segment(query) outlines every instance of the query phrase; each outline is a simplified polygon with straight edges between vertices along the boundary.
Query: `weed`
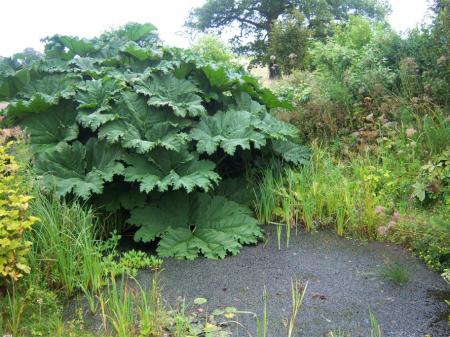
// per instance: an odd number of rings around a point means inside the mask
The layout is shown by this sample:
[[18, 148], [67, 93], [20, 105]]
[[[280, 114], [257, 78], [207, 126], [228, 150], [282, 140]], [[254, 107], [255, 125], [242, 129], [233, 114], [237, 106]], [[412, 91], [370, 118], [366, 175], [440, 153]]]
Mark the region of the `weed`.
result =
[[105, 304], [101, 305], [107, 308], [104, 320], [108, 321], [117, 335], [124, 337], [132, 336], [136, 333], [134, 305], [134, 300], [139, 298], [134, 294], [134, 290], [129, 287], [128, 278], [122, 277], [119, 287], [114, 276], [111, 276], [110, 284], [106, 287], [106, 292], [100, 295], [100, 301]]
[[52, 288], [62, 290], [69, 297], [75, 294], [79, 288], [99, 290], [101, 283], [98, 276], [102, 272], [101, 255], [96, 247], [95, 234], [95, 218], [92, 210], [76, 202], [72, 203], [61, 202], [58, 197], [52, 196], [48, 197], [38, 192], [32, 206], [34, 214], [41, 220], [34, 226], [30, 239], [33, 243], [30, 259], [32, 269], [41, 271], [37, 274]]
[[299, 312], [301, 308], [305, 294], [307, 289], [308, 283], [304, 285], [297, 280], [293, 280], [291, 286], [292, 306], [291, 310], [291, 314], [288, 320], [287, 325], [287, 337], [292, 337], [295, 330], [297, 320]]
[[257, 337], [267, 337], [268, 320], [267, 313], [267, 291], [266, 287], [264, 287], [263, 294], [263, 313], [262, 322], [256, 314], [255, 316], [257, 334]]
[[382, 337], [381, 326], [380, 326], [376, 317], [369, 307], [369, 318], [371, 326], [371, 337]]
[[381, 272], [381, 276], [385, 279], [395, 283], [396, 284], [402, 286], [406, 284], [409, 280], [409, 273], [407, 268], [399, 263], [389, 263], [389, 264], [385, 266]]
[[339, 328], [336, 330], [330, 331], [324, 336], [327, 337], [351, 337], [351, 334], [344, 331]]
[[11, 284], [11, 291], [12, 292], [8, 291], [6, 296], [7, 300], [7, 304], [9, 309], [9, 313], [6, 321], [7, 325], [7, 329], [11, 332], [12, 335], [18, 335], [25, 307], [25, 297], [19, 296], [16, 292], [16, 285], [14, 281]]

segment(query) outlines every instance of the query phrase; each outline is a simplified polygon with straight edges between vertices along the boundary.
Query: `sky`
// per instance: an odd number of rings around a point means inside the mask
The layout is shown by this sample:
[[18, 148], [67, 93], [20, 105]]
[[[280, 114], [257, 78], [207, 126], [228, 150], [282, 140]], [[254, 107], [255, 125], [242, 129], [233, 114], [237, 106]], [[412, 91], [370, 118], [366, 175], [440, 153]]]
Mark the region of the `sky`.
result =
[[[19, 1], [7, 0], [1, 0], [0, 11], [0, 56], [8, 56], [29, 47], [42, 50], [41, 38], [55, 34], [72, 35], [89, 38], [100, 34], [106, 30], [120, 26], [128, 22], [150, 22], [157, 26], [161, 39], [170, 45], [185, 47], [189, 46], [194, 37], [182, 33], [184, 23], [190, 9], [201, 5], [206, 0], [23, 0]], [[393, 12], [388, 19], [392, 26], [399, 32], [413, 27], [422, 22], [427, 10], [427, 0], [390, 0]]]

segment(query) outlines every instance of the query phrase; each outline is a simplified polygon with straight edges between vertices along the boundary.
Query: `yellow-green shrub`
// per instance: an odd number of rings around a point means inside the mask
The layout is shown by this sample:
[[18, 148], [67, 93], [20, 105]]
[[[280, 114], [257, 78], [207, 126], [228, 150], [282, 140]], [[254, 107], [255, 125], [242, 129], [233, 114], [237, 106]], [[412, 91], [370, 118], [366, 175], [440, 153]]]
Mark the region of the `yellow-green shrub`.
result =
[[20, 167], [13, 156], [10, 153], [12, 142], [5, 145], [0, 144], [0, 274], [2, 277], [17, 280], [30, 271], [26, 257], [32, 243], [24, 239], [24, 233], [30, 230], [32, 225], [37, 221], [37, 218], [29, 215], [28, 211], [30, 196], [26, 195], [23, 180], [19, 174]]

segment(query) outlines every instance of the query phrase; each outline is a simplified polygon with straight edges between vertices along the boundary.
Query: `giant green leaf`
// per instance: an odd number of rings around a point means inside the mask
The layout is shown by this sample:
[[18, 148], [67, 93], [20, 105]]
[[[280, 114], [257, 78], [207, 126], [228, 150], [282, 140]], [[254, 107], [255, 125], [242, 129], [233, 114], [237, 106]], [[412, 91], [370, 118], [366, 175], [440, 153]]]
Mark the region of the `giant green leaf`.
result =
[[83, 85], [79, 86], [79, 90], [75, 98], [79, 104], [79, 108], [83, 108], [92, 109], [96, 112], [100, 112], [102, 111], [111, 109], [110, 103], [113, 100], [116, 93], [123, 89], [124, 86], [118, 81], [113, 79], [106, 78], [99, 80], [94, 80], [86, 81]]
[[28, 84], [21, 92], [21, 96], [27, 98], [31, 98], [34, 94], [39, 94], [43, 96], [47, 96], [54, 99], [59, 98], [68, 98], [72, 97], [75, 93], [75, 84], [80, 83], [80, 77], [76, 75], [60, 74], [54, 74], [52, 75], [48, 75], [39, 80], [33, 81]]
[[132, 184], [124, 184], [119, 181], [114, 181], [111, 183], [107, 183], [104, 187], [103, 193], [95, 196], [94, 201], [97, 207], [98, 207], [109, 212], [117, 212], [123, 209], [127, 210], [131, 210], [138, 207], [145, 207], [147, 200], [147, 195], [139, 191], [138, 187]]
[[296, 165], [301, 165], [305, 164], [309, 161], [310, 157], [310, 151], [303, 145], [298, 144], [288, 141], [276, 140], [272, 142], [273, 152], [278, 155], [286, 161], [292, 163]]
[[58, 104], [61, 98], [70, 99], [75, 93], [75, 85], [79, 80], [78, 76], [72, 75], [59, 74], [55, 75], [47, 75], [42, 79], [31, 82], [20, 91], [20, 95], [23, 99], [12, 101], [8, 108], [7, 112], [10, 117], [23, 115], [31, 113], [38, 113], [48, 110], [50, 107]]
[[[128, 222], [140, 227], [135, 235], [135, 239], [146, 242], [151, 241], [157, 237], [161, 237], [158, 248], [158, 253], [163, 256], [181, 257], [191, 259], [197, 257], [200, 253], [210, 258], [224, 258], [228, 252], [232, 254], [237, 254], [243, 243], [256, 243], [261, 234], [256, 220], [250, 216], [250, 210], [221, 196], [211, 197], [205, 194], [198, 194], [190, 197], [182, 193], [170, 193], [165, 195], [153, 205], [148, 206], [134, 210]], [[174, 209], [179, 210], [174, 213]]]
[[264, 135], [253, 128], [253, 117], [249, 112], [243, 111], [235, 111], [231, 110], [226, 112], [222, 111], [217, 113], [213, 116], [208, 116], [202, 117], [199, 123], [191, 131], [190, 136], [197, 141], [197, 151], [201, 153], [205, 152], [210, 155], [214, 153], [220, 146], [228, 155], [234, 155], [235, 151], [238, 146], [244, 149], [250, 149], [252, 143], [256, 149], [264, 146], [266, 142]]
[[9, 104], [7, 109], [7, 113], [10, 118], [15, 117], [19, 117], [32, 113], [38, 113], [46, 111], [52, 106], [57, 104], [59, 102], [59, 98], [57, 97], [50, 96], [37, 93], [27, 100], [19, 100], [13, 101]]
[[[181, 192], [172, 192], [165, 195], [157, 203], [153, 203], [136, 209], [131, 212], [131, 217], [126, 221], [132, 225], [141, 226], [135, 234], [135, 239], [139, 241], [148, 242], [153, 240], [164, 232], [169, 228], [183, 227], [188, 228], [192, 210], [192, 206], [190, 200], [191, 197], [185, 193]], [[174, 207], [176, 207], [176, 212], [174, 211]]]
[[104, 75], [102, 67], [101, 69], [101, 64], [104, 60], [100, 58], [84, 57], [74, 58], [74, 59], [70, 61], [69, 66], [73, 67], [73, 71], [77, 73], [81, 73], [84, 75], [92, 77], [93, 79], [102, 78]]
[[77, 37], [64, 36], [60, 36], [62, 37], [59, 37], [59, 41], [73, 53], [74, 55], [85, 56], [94, 50], [94, 44], [88, 40], [86, 39], [81, 39]]
[[133, 41], [137, 41], [141, 40], [155, 32], [157, 28], [152, 24], [148, 23], [142, 24], [134, 23], [130, 23], [126, 25], [120, 30], [119, 29], [119, 34], [123, 35], [124, 36], [129, 40]]
[[223, 66], [216, 65], [212, 64], [209, 64], [201, 68], [203, 71], [211, 86], [220, 88], [221, 89], [228, 89], [228, 88], [231, 84], [229, 80], [228, 75], [227, 69]]
[[290, 138], [294, 138], [298, 136], [298, 130], [292, 125], [288, 123], [281, 121], [277, 119], [269, 113], [264, 113], [256, 119], [255, 118], [254, 125], [255, 127], [263, 132], [269, 137], [273, 139], [280, 139], [285, 140]]
[[148, 106], [145, 99], [134, 93], [130, 92], [122, 93], [121, 101], [114, 109], [117, 118], [108, 122], [99, 129], [99, 139], [105, 139], [111, 143], [115, 143], [120, 142], [124, 148], [131, 149], [138, 153], [145, 153], [159, 146], [169, 150], [179, 151], [180, 149], [189, 139], [188, 135], [180, 130], [183, 128], [190, 125], [190, 121], [175, 116], [169, 111]]
[[169, 151], [159, 148], [154, 150], [147, 156], [143, 156], [135, 154], [129, 154], [124, 156], [124, 160], [129, 165], [125, 169], [125, 180], [131, 182], [139, 182], [141, 191], [148, 193], [155, 189], [161, 192], [167, 191], [170, 187], [175, 190], [183, 188], [188, 192], [192, 192], [196, 188], [200, 188], [207, 191], [213, 187], [213, 184], [219, 182], [220, 176], [214, 171], [215, 165], [213, 162], [206, 160], [200, 160], [193, 154], [189, 154], [184, 148], [181, 152]]
[[150, 60], [157, 60], [161, 59], [163, 55], [163, 51], [161, 49], [149, 47], [140, 47], [136, 42], [132, 41], [128, 42], [122, 50], [122, 51], [127, 54], [132, 56], [141, 61]]
[[79, 90], [75, 98], [78, 103], [79, 113], [76, 119], [85, 127], [90, 128], [94, 131], [107, 122], [116, 119], [116, 114], [112, 110], [111, 105], [115, 98], [115, 96], [120, 90], [124, 89], [124, 84], [112, 78], [105, 78], [101, 80], [94, 80], [86, 81], [83, 85], [79, 86]]
[[117, 174], [121, 174], [123, 170], [123, 165], [118, 161], [120, 158], [120, 149], [110, 146], [104, 142], [99, 142], [92, 138], [85, 146], [78, 141], [70, 145], [66, 143], [61, 144], [55, 151], [44, 152], [39, 155], [36, 161], [36, 169], [37, 173], [43, 176], [44, 183], [46, 188], [54, 188], [57, 193], [62, 196], [72, 193], [76, 196], [86, 200], [93, 194], [98, 194], [102, 193], [104, 183], [112, 180], [113, 176]]
[[45, 112], [38, 114], [34, 114], [26, 118], [21, 122], [21, 126], [25, 128], [27, 133], [30, 137], [30, 144], [33, 152], [42, 152], [56, 149], [67, 142], [74, 140], [78, 137], [78, 126], [76, 123], [76, 112], [75, 105], [67, 103], [68, 104], [61, 104]]
[[172, 75], [150, 77], [135, 86], [136, 91], [150, 97], [148, 101], [149, 105], [158, 107], [167, 106], [171, 108], [176, 115], [182, 117], [203, 115], [206, 111], [202, 104], [202, 99], [197, 93], [199, 90], [192, 82], [184, 79], [179, 79]]
[[0, 100], [7, 99], [16, 95], [17, 92], [23, 89], [30, 81], [30, 69], [19, 69], [16, 71], [10, 63], [10, 60], [6, 59], [4, 60], [0, 59]]

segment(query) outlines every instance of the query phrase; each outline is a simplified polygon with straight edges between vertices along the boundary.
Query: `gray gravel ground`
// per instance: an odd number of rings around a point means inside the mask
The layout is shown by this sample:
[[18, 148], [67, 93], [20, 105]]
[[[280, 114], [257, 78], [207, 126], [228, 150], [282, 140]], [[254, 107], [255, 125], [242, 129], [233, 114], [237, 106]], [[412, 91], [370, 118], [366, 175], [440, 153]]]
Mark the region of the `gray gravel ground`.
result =
[[[291, 238], [290, 248], [278, 250], [276, 237], [270, 234], [266, 244], [244, 247], [239, 255], [220, 260], [197, 259], [193, 262], [166, 258], [160, 284], [165, 298], [172, 304], [179, 295], [190, 301], [197, 297], [204, 297], [208, 299], [209, 310], [223, 306], [230, 306], [262, 314], [263, 304], [262, 293], [265, 286], [268, 293], [269, 337], [281, 337], [286, 336], [283, 320], [289, 316], [291, 300], [291, 280], [296, 278], [309, 284], [304, 304], [299, 316], [296, 336], [313, 337], [325, 336], [329, 331], [339, 329], [351, 333], [351, 337], [370, 337], [369, 306], [381, 325], [384, 337], [424, 337], [427, 333], [434, 337], [450, 337], [450, 330], [447, 324], [448, 308], [442, 299], [450, 297], [450, 288], [439, 275], [428, 270], [424, 264], [401, 247], [375, 242], [366, 243], [340, 238], [331, 232], [319, 232]], [[408, 268], [410, 281], [404, 286], [396, 285], [378, 276], [387, 262], [399, 262]], [[255, 337], [255, 321], [249, 316], [242, 315], [239, 319]], [[142, 284], [152, 279], [148, 272], [141, 272], [138, 277]], [[234, 336], [246, 336], [245, 330], [235, 330]]]

